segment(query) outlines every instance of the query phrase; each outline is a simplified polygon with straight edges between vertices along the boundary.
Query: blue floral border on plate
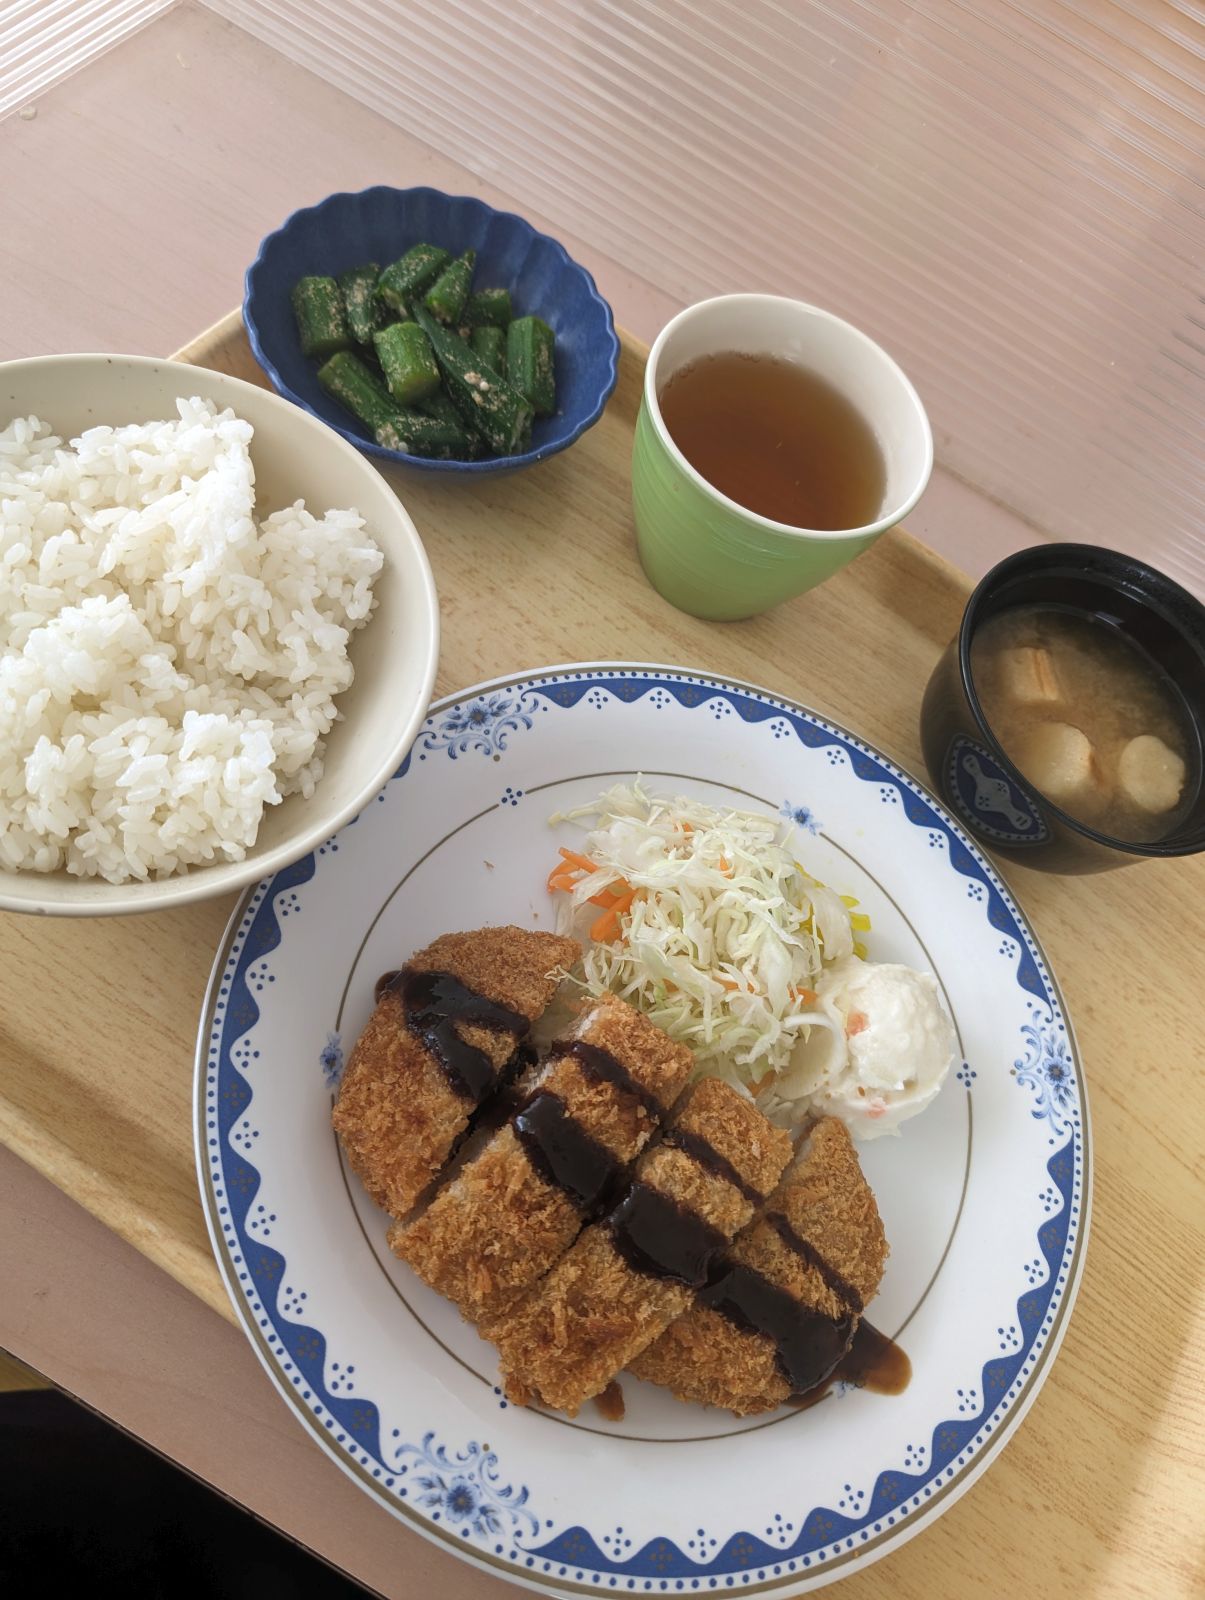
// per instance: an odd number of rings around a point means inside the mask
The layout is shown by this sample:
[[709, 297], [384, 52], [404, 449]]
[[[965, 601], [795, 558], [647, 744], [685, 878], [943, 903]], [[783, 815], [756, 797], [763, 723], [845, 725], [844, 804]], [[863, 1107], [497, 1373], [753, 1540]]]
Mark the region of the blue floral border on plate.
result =
[[988, 1359], [981, 1368], [979, 1413], [945, 1420], [933, 1428], [927, 1468], [881, 1472], [863, 1509], [852, 1516], [831, 1507], [815, 1507], [797, 1522], [778, 1524], [799, 1531], [787, 1544], [773, 1545], [751, 1531], [732, 1534], [706, 1560], [691, 1556], [670, 1539], [652, 1539], [628, 1556], [613, 1537], [611, 1554], [581, 1525], [557, 1531], [529, 1506], [527, 1488], [507, 1482], [496, 1454], [471, 1441], [457, 1449], [435, 1439], [382, 1443], [378, 1408], [370, 1401], [331, 1392], [324, 1379], [326, 1341], [320, 1331], [283, 1313], [286, 1262], [280, 1252], [249, 1233], [260, 1173], [230, 1137], [251, 1102], [255, 1055], [246, 1038], [259, 1016], [253, 968], [282, 941], [276, 903], [315, 874], [315, 855], [307, 856], [252, 891], [212, 998], [212, 1021], [203, 1056], [205, 1099], [196, 1124], [202, 1195], [233, 1294], [283, 1389], [292, 1388], [337, 1449], [398, 1503], [470, 1545], [471, 1553], [502, 1559], [520, 1579], [573, 1579], [611, 1588], [685, 1591], [796, 1578], [877, 1539], [925, 1509], [992, 1440], [1036, 1366], [1068, 1286], [1087, 1193], [1084, 1094], [1070, 1035], [1039, 950], [998, 876], [932, 796], [894, 764], [846, 731], [758, 689], [690, 674], [633, 667], [537, 674], [510, 686], [490, 684], [453, 698], [430, 715], [395, 780], [434, 751], [456, 759], [473, 750], [498, 761], [511, 736], [531, 727], [539, 708], [571, 708], [594, 692], [630, 703], [659, 691], [691, 710], [719, 700], [749, 724], [783, 718], [805, 746], [833, 748], [860, 780], [880, 784], [885, 802], [894, 791], [910, 823], [927, 830], [983, 906], [990, 925], [1016, 946], [1016, 982], [1035, 1000], [1013, 1076], [1036, 1097], [1032, 1115], [1049, 1124], [1048, 1215], [1036, 1238], [1048, 1276], [1017, 1299], [1018, 1348]]

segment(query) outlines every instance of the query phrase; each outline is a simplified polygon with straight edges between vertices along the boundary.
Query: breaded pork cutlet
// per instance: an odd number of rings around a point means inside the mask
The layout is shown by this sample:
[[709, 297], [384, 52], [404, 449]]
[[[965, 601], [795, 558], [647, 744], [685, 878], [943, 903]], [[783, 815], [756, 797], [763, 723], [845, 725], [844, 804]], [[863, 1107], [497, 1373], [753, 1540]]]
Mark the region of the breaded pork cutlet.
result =
[[507, 1395], [518, 1404], [539, 1400], [572, 1416], [685, 1311], [707, 1278], [712, 1260], [748, 1219], [777, 1181], [790, 1156], [789, 1136], [771, 1126], [748, 1099], [718, 1080], [702, 1080], [682, 1098], [663, 1142], [642, 1154], [627, 1194], [605, 1219], [586, 1228], [569, 1251], [509, 1318], [501, 1319], [489, 1331], [498, 1348]]
[[435, 1289], [450, 1300], [488, 1336], [489, 1320], [504, 1315], [554, 1265], [657, 1129], [664, 1114], [681, 1093], [694, 1066], [693, 1055], [624, 1002], [608, 994], [590, 1005], [569, 1038], [555, 1045], [520, 1110], [456, 1176], [442, 1186], [427, 1209], [411, 1222], [396, 1224], [388, 1236], [392, 1249]]
[[396, 1218], [406, 1214], [445, 1163], [478, 1105], [492, 1093], [533, 1023], [547, 1009], [557, 986], [556, 969], [571, 965], [581, 951], [573, 939], [507, 926], [441, 936], [414, 956], [381, 990], [377, 1004], [347, 1063], [332, 1120], [351, 1165], [376, 1202]]
[[888, 1249], [877, 1207], [844, 1124], [827, 1117], [816, 1124], [763, 1211], [735, 1241], [709, 1287], [680, 1319], [630, 1363], [634, 1375], [670, 1388], [681, 1400], [723, 1407], [743, 1416], [769, 1410], [824, 1381], [848, 1347], [863, 1309], [879, 1288]]

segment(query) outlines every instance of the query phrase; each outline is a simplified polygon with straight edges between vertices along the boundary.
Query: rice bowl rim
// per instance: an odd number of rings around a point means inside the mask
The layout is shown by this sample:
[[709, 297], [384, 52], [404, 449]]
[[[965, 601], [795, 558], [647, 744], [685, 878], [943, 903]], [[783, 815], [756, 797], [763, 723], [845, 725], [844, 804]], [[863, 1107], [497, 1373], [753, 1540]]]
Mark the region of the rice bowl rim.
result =
[[[117, 366], [152, 376], [178, 374], [177, 398], [198, 396], [229, 407], [244, 421], [237, 397], [248, 396], [280, 421], [287, 446], [304, 460], [308, 440], [353, 464], [369, 494], [383, 490], [391, 507], [381, 526], [367, 517], [368, 531], [416, 598], [421, 625], [409, 635], [419, 667], [411, 706], [399, 720], [398, 731], [364, 783], [338, 809], [322, 809], [325, 772], [308, 802], [298, 793], [284, 800], [316, 812], [316, 820], [267, 850], [253, 845], [243, 860], [191, 866], [167, 878], [111, 883], [101, 877], [78, 877], [60, 869], [52, 873], [0, 870], [0, 911], [57, 916], [100, 916], [160, 911], [239, 891], [273, 875], [314, 850], [359, 814], [403, 762], [430, 703], [438, 663], [440, 626], [438, 598], [427, 554], [411, 516], [389, 482], [358, 450], [324, 422], [261, 385], [206, 367], [145, 355], [81, 352], [0, 361], [0, 409], [12, 412], [3, 424], [38, 411], [19, 399], [20, 380], [31, 372], [60, 369], [84, 392], [88, 371]], [[60, 429], [52, 417], [39, 416], [65, 444], [85, 429]], [[128, 424], [99, 416], [87, 426], [121, 427]], [[398, 689], [386, 666], [381, 671], [395, 697]], [[146, 418], [147, 423], [172, 419], [166, 416]], [[371, 632], [372, 616], [359, 637]], [[322, 510], [347, 509], [335, 504]]]

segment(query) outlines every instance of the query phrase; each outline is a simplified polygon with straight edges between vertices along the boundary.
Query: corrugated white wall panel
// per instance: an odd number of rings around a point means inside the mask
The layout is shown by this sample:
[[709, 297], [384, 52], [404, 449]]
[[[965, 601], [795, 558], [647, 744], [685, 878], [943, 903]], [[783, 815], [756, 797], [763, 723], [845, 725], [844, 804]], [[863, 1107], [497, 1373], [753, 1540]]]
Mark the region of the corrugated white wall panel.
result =
[[[941, 465], [1048, 536], [1086, 538], [1142, 551], [1205, 594], [1205, 303], [1205, 10], [1161, 0], [426, 0], [213, 0], [212, 8], [681, 301], [746, 287], [808, 297], [857, 321], [898, 355], [920, 387], [933, 417]], [[368, 147], [348, 186], [404, 177]]]
[[177, 0], [18, 0], [0, 7], [0, 116], [28, 107], [40, 93], [107, 50], [175, 4]]

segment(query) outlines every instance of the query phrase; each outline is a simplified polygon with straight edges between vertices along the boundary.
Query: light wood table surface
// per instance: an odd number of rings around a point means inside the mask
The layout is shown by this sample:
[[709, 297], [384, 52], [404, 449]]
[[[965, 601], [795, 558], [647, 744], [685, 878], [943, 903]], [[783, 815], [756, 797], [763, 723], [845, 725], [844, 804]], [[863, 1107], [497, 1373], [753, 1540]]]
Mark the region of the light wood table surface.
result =
[[[871, 1596], [1184, 1595], [1202, 1592], [1205, 1484], [1205, 1314], [1202, 1297], [1205, 1101], [1193, 1072], [1199, 1061], [1201, 951], [1205, 946], [1205, 861], [1143, 864], [1100, 877], [1062, 880], [1007, 866], [1003, 871], [1034, 923], [1064, 990], [1088, 1073], [1096, 1175], [1095, 1212], [1083, 1286], [1058, 1363], [1016, 1438], [986, 1476], [933, 1528], [879, 1565], [844, 1581], [843, 1594]], [[644, 350], [627, 339], [618, 390], [602, 421], [574, 449], [530, 472], [471, 484], [401, 471], [392, 476], [425, 540], [440, 594], [443, 630], [439, 693], [500, 673], [574, 659], [656, 659], [758, 682], [851, 725], [922, 777], [916, 722], [927, 672], [957, 625], [968, 584], [955, 569], [904, 533], [894, 533], [819, 590], [751, 622], [712, 626], [675, 612], [646, 585], [632, 544], [627, 466]], [[194, 1033], [210, 962], [233, 902], [225, 900], [155, 916], [87, 921], [0, 918], [5, 1003], [0, 1046], [0, 1139], [73, 1201], [224, 1318], [234, 1320], [210, 1255], [194, 1179], [189, 1107]], [[392, 1526], [381, 1533], [399, 1563], [386, 1593], [500, 1594], [506, 1590]], [[182, 354], [262, 382], [234, 315]], [[174, 1382], [184, 1384], [198, 1353], [180, 1348]]]

